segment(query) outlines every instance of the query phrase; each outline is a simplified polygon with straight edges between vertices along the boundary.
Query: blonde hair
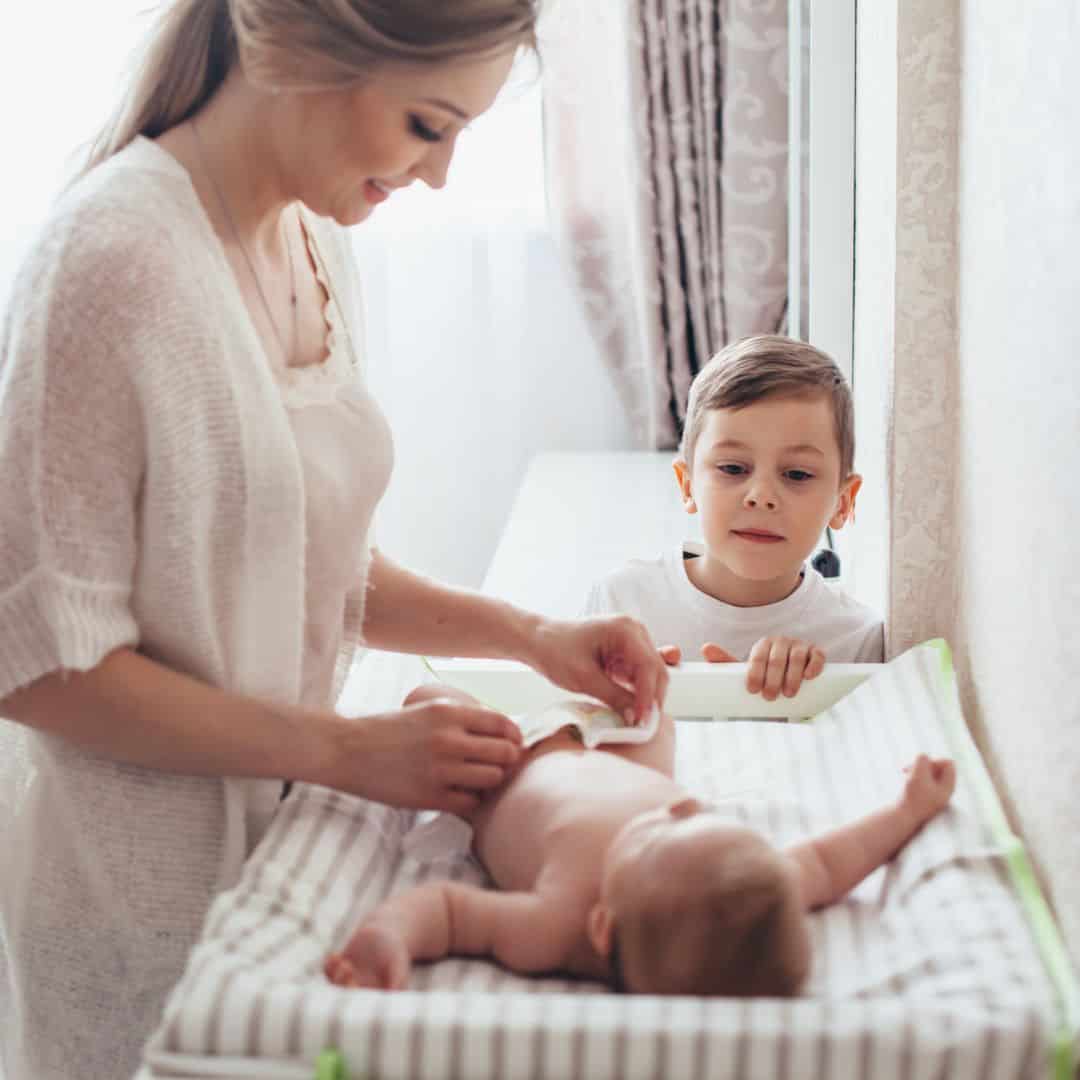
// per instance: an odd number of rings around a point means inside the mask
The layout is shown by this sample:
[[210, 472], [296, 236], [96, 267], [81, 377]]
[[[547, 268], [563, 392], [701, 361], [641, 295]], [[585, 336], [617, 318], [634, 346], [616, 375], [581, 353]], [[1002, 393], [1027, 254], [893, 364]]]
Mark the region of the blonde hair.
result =
[[756, 335], [731, 343], [713, 357], [695, 378], [691, 385], [680, 455], [692, 467], [694, 450], [708, 411], [720, 409], [739, 409], [769, 397], [798, 397], [824, 395], [831, 405], [841, 462], [841, 482], [849, 477], [855, 467], [854, 410], [851, 391], [846, 379], [831, 357], [808, 343], [780, 335]]
[[91, 146], [84, 172], [107, 159], [141, 135], [153, 138], [195, 114], [212, 96], [238, 59], [251, 82], [267, 89], [322, 90], [358, 83], [382, 67], [398, 64], [433, 64], [525, 46], [534, 48], [538, 0], [355, 0], [168, 0], [139, 58], [131, 83], [118, 109]]
[[716, 856], [714, 871], [694, 894], [667, 888], [643, 888], [619, 915], [613, 937], [616, 966], [614, 980], [634, 992], [710, 996], [790, 996], [797, 993], [808, 973], [809, 957], [804, 918], [797, 891], [779, 853], [766, 845], [736, 843]]

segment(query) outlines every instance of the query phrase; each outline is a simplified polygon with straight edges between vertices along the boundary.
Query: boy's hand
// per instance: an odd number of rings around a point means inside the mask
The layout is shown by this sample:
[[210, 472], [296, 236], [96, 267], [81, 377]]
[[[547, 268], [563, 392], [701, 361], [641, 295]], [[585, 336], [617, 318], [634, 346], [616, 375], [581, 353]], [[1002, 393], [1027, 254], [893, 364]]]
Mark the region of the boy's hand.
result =
[[819, 675], [824, 668], [826, 659], [822, 650], [809, 642], [783, 637], [764, 637], [755, 644], [750, 652], [746, 686], [750, 693], [760, 693], [768, 701], [774, 701], [782, 692], [785, 697], [794, 697], [804, 680], [812, 679]]
[[324, 974], [335, 985], [350, 988], [368, 988], [388, 990], [402, 989], [406, 986], [411, 968], [411, 959], [404, 941], [397, 935], [379, 925], [366, 925], [359, 928], [350, 940], [343, 953], [329, 955], [324, 963]]
[[658, 648], [659, 655], [667, 666], [678, 666], [681, 662], [681, 648], [677, 645], [663, 645]]
[[[714, 643], [708, 642], [701, 647], [702, 658], [707, 662], [739, 662], [736, 657]], [[677, 645], [664, 645], [658, 649], [660, 656], [668, 666], [677, 666], [681, 661], [681, 648]]]
[[701, 646], [701, 653], [702, 657], [706, 662], [715, 663], [738, 663], [738, 658], [718, 645], [712, 642], [708, 642]]
[[919, 755], [913, 764], [905, 768], [907, 777], [901, 801], [921, 823], [929, 821], [947, 805], [955, 788], [956, 772], [954, 763], [948, 759], [932, 759], [925, 755]]

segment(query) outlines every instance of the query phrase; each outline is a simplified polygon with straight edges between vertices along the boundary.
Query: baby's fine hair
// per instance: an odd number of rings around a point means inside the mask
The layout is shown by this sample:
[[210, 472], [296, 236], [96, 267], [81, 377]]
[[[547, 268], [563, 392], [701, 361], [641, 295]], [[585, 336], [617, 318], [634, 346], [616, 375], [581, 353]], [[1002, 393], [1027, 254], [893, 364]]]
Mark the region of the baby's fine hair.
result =
[[691, 386], [680, 452], [681, 457], [692, 467], [694, 450], [708, 412], [719, 409], [739, 409], [768, 398], [825, 396], [831, 405], [840, 457], [842, 481], [852, 474], [854, 466], [854, 409], [851, 391], [846, 379], [832, 358], [812, 345], [780, 335], [756, 335], [731, 343], [714, 356], [695, 378]]
[[734, 850], [719, 855], [715, 874], [707, 887], [690, 900], [681, 895], [677, 903], [665, 903], [661, 891], [645, 890], [652, 895], [618, 921], [614, 943], [617, 956], [614, 977], [623, 989], [656, 994], [688, 994], [704, 996], [792, 996], [798, 992], [808, 974], [808, 954], [802, 946], [803, 913], [776, 851], [763, 847], [755, 851]]

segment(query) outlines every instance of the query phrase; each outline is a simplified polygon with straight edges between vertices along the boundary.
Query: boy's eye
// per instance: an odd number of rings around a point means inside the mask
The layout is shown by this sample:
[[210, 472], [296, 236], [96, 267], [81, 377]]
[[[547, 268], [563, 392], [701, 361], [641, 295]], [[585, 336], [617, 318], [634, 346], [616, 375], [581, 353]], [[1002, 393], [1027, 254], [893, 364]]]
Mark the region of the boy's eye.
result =
[[409, 123], [410, 131], [416, 136], [428, 142], [437, 142], [441, 141], [443, 137], [441, 133], [434, 130], [429, 126], [417, 115], [411, 114], [409, 118]]
[[800, 483], [813, 479], [813, 474], [801, 469], [789, 469], [784, 474], [786, 478], [795, 482]]
[[722, 463], [717, 466], [719, 471], [728, 476], [736, 476], [743, 475], [746, 471], [745, 467], [736, 463]]

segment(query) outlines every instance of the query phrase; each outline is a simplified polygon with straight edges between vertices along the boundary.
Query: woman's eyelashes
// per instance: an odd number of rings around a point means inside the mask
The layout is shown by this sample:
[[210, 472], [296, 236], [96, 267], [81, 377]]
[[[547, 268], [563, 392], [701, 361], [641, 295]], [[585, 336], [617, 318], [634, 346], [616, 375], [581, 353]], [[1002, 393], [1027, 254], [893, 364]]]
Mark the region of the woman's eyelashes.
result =
[[427, 124], [417, 115], [411, 114], [409, 117], [409, 123], [410, 131], [415, 135], [425, 141], [433, 143], [441, 141], [443, 137], [442, 133], [435, 130]]

